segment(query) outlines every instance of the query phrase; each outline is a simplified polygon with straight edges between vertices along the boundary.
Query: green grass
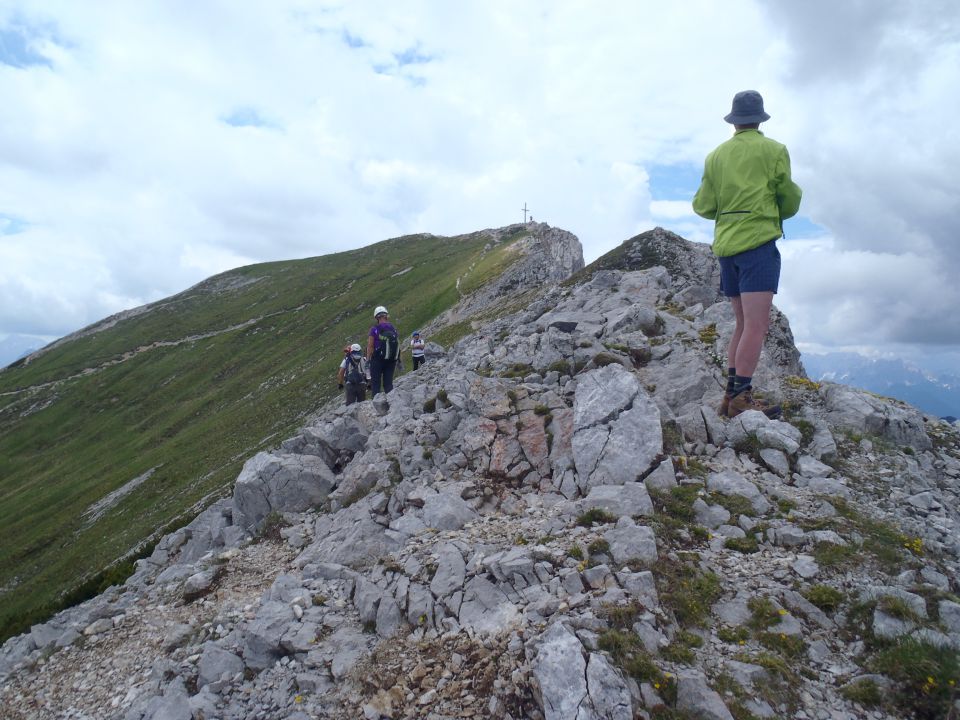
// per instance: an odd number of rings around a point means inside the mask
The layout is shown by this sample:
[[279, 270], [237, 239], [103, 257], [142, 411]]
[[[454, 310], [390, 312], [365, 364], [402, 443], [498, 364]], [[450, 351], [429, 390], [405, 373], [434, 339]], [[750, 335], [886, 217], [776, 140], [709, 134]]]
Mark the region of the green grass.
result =
[[578, 516], [576, 521], [577, 525], [584, 527], [590, 527], [594, 524], [609, 524], [614, 523], [618, 520], [616, 516], [600, 508], [591, 508]]
[[844, 593], [828, 585], [822, 584], [816, 584], [801, 593], [804, 597], [819, 608], [828, 612], [835, 610], [844, 602], [845, 598]]
[[751, 554], [759, 551], [759, 544], [754, 536], [749, 535], [742, 538], [727, 538], [724, 543], [724, 547], [745, 554]]
[[654, 565], [653, 571], [662, 605], [672, 611], [679, 625], [686, 627], [704, 626], [709, 618], [711, 605], [721, 596], [720, 580], [714, 573], [701, 569], [698, 562], [685, 553], [676, 561], [663, 557]]
[[911, 638], [905, 638], [882, 650], [869, 661], [868, 665], [871, 670], [886, 675], [894, 681], [895, 687], [892, 697], [888, 697], [895, 705], [912, 716], [920, 718], [949, 718], [950, 707], [957, 698], [957, 688], [960, 683], [960, 653], [950, 648], [942, 648]]
[[[519, 235], [484, 252], [490, 236], [477, 233], [457, 238], [409, 236], [334, 255], [249, 266], [219, 275], [178, 295], [152, 305], [148, 311], [72, 341], [0, 373], [0, 587], [9, 588], [0, 597], [0, 640], [16, 634], [99, 584], [164, 532], [186, 523], [206, 504], [227, 494], [243, 462], [259, 450], [272, 448], [302, 425], [308, 415], [338, 394], [335, 378], [343, 344], [365, 341], [374, 305], [385, 304], [402, 334], [424, 325], [457, 302], [461, 294], [493, 278], [518, 256], [506, 246]], [[153, 468], [150, 478], [93, 522], [83, 514], [95, 502]], [[453, 341], [470, 331], [469, 319], [428, 339]]]

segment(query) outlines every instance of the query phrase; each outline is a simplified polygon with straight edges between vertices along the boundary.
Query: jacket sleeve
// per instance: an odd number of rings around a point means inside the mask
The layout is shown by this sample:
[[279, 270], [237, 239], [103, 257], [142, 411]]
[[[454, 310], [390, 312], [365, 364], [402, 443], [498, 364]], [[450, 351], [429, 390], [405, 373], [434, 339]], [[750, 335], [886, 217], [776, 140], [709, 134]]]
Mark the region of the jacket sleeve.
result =
[[716, 193], [709, 175], [709, 166], [710, 156], [706, 161], [700, 186], [692, 202], [693, 209], [696, 214], [707, 219], [716, 219], [718, 208]]
[[789, 154], [785, 147], [777, 164], [777, 202], [781, 220], [793, 217], [798, 212], [802, 196], [802, 190], [791, 178], [791, 170]]

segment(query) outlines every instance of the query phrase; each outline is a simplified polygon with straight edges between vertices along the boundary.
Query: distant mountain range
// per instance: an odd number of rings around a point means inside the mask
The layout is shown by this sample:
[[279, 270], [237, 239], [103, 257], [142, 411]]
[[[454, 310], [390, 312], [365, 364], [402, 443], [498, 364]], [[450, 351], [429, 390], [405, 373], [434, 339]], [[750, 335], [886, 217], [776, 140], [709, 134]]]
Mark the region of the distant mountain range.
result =
[[46, 343], [35, 336], [11, 335], [0, 341], [0, 368], [4, 367], [42, 347]]
[[960, 417], [960, 375], [949, 373], [933, 373], [901, 359], [873, 359], [854, 353], [829, 353], [825, 354], [803, 354], [802, 361], [809, 377], [815, 380], [826, 380], [862, 388], [878, 394], [903, 400], [932, 415], [953, 419]]

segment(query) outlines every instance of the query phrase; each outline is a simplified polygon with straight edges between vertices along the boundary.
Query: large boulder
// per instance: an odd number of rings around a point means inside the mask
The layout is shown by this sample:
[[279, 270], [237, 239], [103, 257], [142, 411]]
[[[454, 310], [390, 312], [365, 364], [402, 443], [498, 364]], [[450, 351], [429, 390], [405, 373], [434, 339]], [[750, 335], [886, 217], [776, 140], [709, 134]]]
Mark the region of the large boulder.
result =
[[542, 636], [532, 668], [539, 701], [546, 720], [578, 720], [581, 705], [587, 696], [586, 662], [583, 655], [583, 647], [577, 637], [561, 623], [556, 622]]
[[663, 441], [659, 410], [647, 393], [642, 389], [635, 375], [618, 364], [611, 364], [585, 374], [579, 379], [574, 400], [573, 436], [572, 443], [574, 461], [582, 489], [600, 485], [620, 485], [638, 480], [646, 474], [662, 452]]
[[265, 452], [261, 452], [246, 462], [235, 483], [233, 499], [233, 523], [247, 530], [256, 529], [271, 512], [300, 512], [322, 504], [336, 484], [336, 477], [321, 457], [306, 455], [279, 455]]
[[864, 390], [831, 383], [823, 383], [819, 392], [824, 401], [827, 421], [833, 426], [859, 434], [877, 436], [887, 440], [899, 446], [910, 446], [919, 450], [929, 449], [933, 444], [926, 432], [923, 415], [915, 408], [893, 400], [879, 397]]

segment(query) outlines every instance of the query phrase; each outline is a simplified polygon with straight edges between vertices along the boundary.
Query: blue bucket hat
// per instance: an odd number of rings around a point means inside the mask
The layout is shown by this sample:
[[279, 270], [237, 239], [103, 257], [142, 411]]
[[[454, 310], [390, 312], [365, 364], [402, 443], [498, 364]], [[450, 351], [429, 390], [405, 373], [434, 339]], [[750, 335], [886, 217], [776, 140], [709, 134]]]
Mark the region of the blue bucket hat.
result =
[[748, 125], [763, 122], [770, 119], [770, 115], [764, 111], [762, 96], [756, 90], [739, 91], [733, 98], [731, 112], [723, 118], [728, 123], [736, 125]]

